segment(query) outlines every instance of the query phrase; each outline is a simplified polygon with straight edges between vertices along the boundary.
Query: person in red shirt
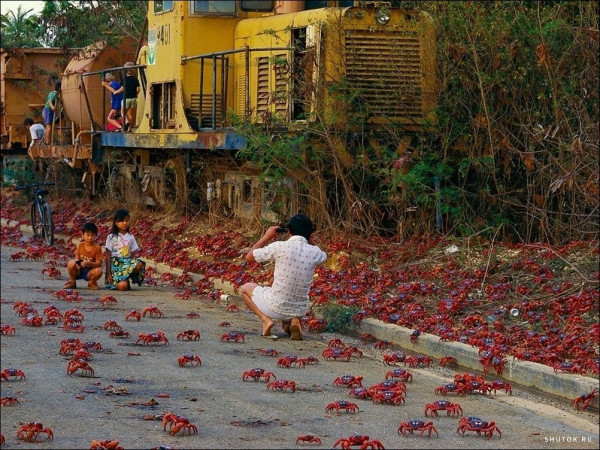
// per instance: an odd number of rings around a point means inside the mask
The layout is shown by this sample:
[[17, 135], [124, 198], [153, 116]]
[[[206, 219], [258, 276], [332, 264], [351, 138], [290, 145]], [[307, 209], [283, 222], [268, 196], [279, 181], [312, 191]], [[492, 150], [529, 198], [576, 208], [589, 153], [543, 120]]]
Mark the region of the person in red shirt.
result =
[[64, 288], [69, 289], [77, 288], [76, 279], [88, 280], [88, 288], [94, 290], [100, 289], [96, 281], [101, 277], [103, 272], [102, 267], [104, 259], [104, 254], [101, 246], [96, 243], [98, 228], [94, 223], [88, 222], [83, 225], [82, 230], [82, 241], [76, 249], [74, 260], [69, 261], [67, 268], [70, 280], [65, 284]]

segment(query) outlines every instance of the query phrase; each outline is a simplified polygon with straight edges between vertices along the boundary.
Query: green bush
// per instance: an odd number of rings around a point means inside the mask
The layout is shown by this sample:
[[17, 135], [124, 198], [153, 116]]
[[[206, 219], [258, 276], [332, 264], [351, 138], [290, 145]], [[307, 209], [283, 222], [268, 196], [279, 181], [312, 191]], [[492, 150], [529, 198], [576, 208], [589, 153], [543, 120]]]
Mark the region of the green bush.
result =
[[332, 332], [345, 332], [349, 327], [352, 321], [353, 316], [358, 312], [359, 308], [357, 307], [351, 307], [334, 303], [329, 303], [324, 308], [322, 312], [323, 317], [327, 322], [327, 331]]
[[7, 162], [6, 167], [3, 167], [2, 172], [2, 186], [18, 186], [35, 182], [34, 163], [29, 159], [15, 159]]

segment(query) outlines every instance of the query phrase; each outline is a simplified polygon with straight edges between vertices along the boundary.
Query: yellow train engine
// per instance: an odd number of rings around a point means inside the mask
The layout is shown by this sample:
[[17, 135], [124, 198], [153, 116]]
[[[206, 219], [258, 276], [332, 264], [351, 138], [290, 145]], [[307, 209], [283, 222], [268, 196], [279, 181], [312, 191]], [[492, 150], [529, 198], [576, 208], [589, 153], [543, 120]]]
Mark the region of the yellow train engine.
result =
[[[181, 204], [188, 201], [191, 179], [201, 193], [195, 201], [207, 204], [217, 199], [224, 212], [244, 217], [269, 216], [269, 210], [256, 167], [236, 155], [248, 143], [234, 126], [233, 118], [267, 126], [277, 118], [278, 133], [299, 133], [311, 123], [319, 122], [329, 127], [348, 129], [348, 104], [340, 100], [339, 85], [359, 93], [359, 102], [365, 113], [368, 130], [383, 130], [392, 126], [409, 134], [422, 132], [435, 121], [435, 37], [431, 18], [423, 12], [393, 8], [387, 2], [238, 0], [234, 1], [149, 1], [147, 42], [134, 63], [143, 87], [138, 98], [137, 125], [132, 132], [119, 133], [104, 131], [104, 120], [107, 110], [107, 94], [88, 90], [93, 79], [95, 88], [106, 71], [123, 73], [123, 63], [94, 70], [67, 70], [63, 76], [64, 102], [77, 102], [81, 129], [68, 159], [73, 167], [81, 167], [87, 172], [83, 180], [93, 192], [104, 182], [127, 190], [138, 189], [140, 200], [148, 204]], [[287, 209], [291, 212], [297, 208], [297, 198], [291, 194]], [[94, 111], [89, 105], [94, 97], [102, 104]]]

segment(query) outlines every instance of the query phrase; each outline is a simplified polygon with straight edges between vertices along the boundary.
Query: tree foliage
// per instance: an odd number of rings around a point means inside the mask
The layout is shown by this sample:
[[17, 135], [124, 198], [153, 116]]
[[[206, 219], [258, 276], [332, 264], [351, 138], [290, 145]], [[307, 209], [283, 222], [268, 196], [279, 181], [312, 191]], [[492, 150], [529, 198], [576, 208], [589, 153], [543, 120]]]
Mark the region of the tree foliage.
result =
[[22, 47], [39, 47], [41, 44], [40, 37], [42, 29], [37, 20], [35, 15], [31, 15], [32, 9], [27, 10], [23, 10], [20, 4], [17, 10], [16, 14], [11, 10], [1, 16], [2, 48], [6, 49], [10, 49]]
[[[461, 236], [486, 235], [525, 241], [564, 242], [599, 239], [599, 121], [598, 12], [595, 3], [573, 1], [461, 2], [396, 1], [393, 5], [427, 11], [434, 20], [436, 31], [438, 98], [436, 131], [411, 142], [412, 153], [398, 159], [403, 129], [388, 129], [388, 146], [363, 139], [339, 139], [344, 134], [329, 126], [322, 116], [297, 143], [271, 133], [266, 136], [246, 130], [250, 143], [247, 155], [263, 169], [294, 177], [306, 197], [313, 200], [315, 215], [321, 223], [364, 234], [394, 227], [399, 237], [437, 231]], [[355, 127], [366, 117], [358, 101], [360, 95], [342, 84], [328, 87], [339, 91], [340, 108], [355, 114], [347, 121]], [[305, 160], [283, 150], [305, 145]], [[267, 122], [267, 131], [277, 129], [277, 124]]]
[[98, 41], [105, 41], [110, 45], [123, 38], [139, 40], [142, 32], [147, 13], [147, 2], [126, 0], [104, 1], [100, 0], [92, 1], [61, 1], [46, 1], [39, 20], [43, 26], [44, 31], [43, 38], [48, 46], [66, 49], [84, 47]]

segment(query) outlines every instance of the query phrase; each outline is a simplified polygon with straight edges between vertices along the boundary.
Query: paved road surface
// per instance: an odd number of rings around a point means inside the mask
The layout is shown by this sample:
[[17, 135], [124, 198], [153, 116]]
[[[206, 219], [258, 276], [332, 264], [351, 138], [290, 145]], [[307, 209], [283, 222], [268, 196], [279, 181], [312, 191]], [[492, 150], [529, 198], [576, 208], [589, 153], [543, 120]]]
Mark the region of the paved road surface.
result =
[[[471, 432], [463, 438], [456, 433], [458, 418], [441, 415], [432, 419], [440, 437], [397, 436], [399, 422], [411, 419], [426, 420], [423, 414], [424, 404], [443, 398], [433, 393], [437, 386], [450, 382], [454, 372], [440, 367], [410, 369], [415, 381], [407, 384], [406, 404], [400, 406], [378, 405], [367, 400], [351, 400], [348, 389], [332, 387], [333, 378], [346, 374], [364, 376], [363, 385], [368, 387], [383, 380], [390, 367], [382, 365], [382, 352], [345, 336], [337, 336], [350, 345], [359, 345], [366, 355], [347, 362], [323, 360], [321, 354], [332, 334], [310, 335], [302, 342], [286, 340], [280, 328], [274, 330], [283, 337], [276, 341], [259, 338], [259, 323], [248, 311], [228, 312], [220, 305], [205, 299], [178, 300], [170, 288], [144, 286], [125, 293], [90, 291], [82, 284], [79, 291], [84, 300], [79, 303], [68, 303], [51, 295], [66, 282], [66, 268], [60, 267], [62, 274], [57, 280], [42, 276], [43, 261], [8, 262], [8, 257], [20, 249], [1, 247], [2, 321], [16, 327], [15, 336], [1, 336], [1, 368], [17, 368], [26, 373], [26, 380], [1, 382], [2, 397], [16, 397], [21, 404], [1, 407], [1, 432], [6, 438], [6, 448], [89, 448], [91, 440], [117, 439], [126, 448], [148, 449], [162, 445], [177, 448], [294, 448], [296, 436], [310, 434], [320, 437], [323, 448], [332, 448], [337, 439], [365, 433], [390, 448], [598, 448], [598, 413], [576, 413], [569, 405], [516, 389], [512, 398], [501, 392], [496, 396], [471, 395], [445, 398], [461, 404], [465, 415], [496, 422], [503, 435], [487, 440]], [[40, 313], [52, 303], [62, 311], [77, 307], [84, 315], [85, 333], [66, 333], [61, 327], [48, 325], [39, 328], [23, 327], [12, 309], [15, 301], [29, 301]], [[65, 374], [68, 358], [59, 354], [60, 341], [69, 337], [101, 342], [104, 351], [93, 355], [94, 378]], [[257, 366], [272, 372], [280, 379], [295, 380], [297, 387], [296, 393], [270, 392], [264, 382], [242, 382], [241, 373]], [[171, 436], [163, 430], [161, 420], [147, 420], [167, 412], [184, 415], [199, 428], [196, 436]], [[54, 441], [30, 444], [17, 440], [16, 431], [21, 423], [37, 421], [54, 430]], [[276, 358], [260, 355], [258, 349], [274, 347], [281, 355], [314, 356], [320, 359], [319, 364], [302, 368], [278, 368]], [[166, 316], [160, 319], [144, 318], [139, 322], [125, 322], [125, 315], [134, 308], [139, 310], [156, 305]], [[170, 346], [134, 345], [138, 334], [163, 330], [170, 342]], [[325, 414], [325, 405], [338, 400], [350, 400], [359, 406], [358, 414]], [[116, 320], [132, 337], [122, 340], [109, 338], [102, 326], [107, 320]], [[201, 356], [201, 367], [180, 368], [176, 360], [186, 352]], [[226, 331], [239, 331], [245, 334], [245, 343], [222, 343], [219, 338]], [[175, 339], [178, 332], [194, 328], [201, 333], [200, 341], [184, 342]], [[110, 294], [117, 298], [118, 304], [109, 308], [102, 308], [97, 298]], [[223, 321], [231, 322], [229, 329], [218, 326]], [[197, 313], [200, 318], [187, 318], [187, 313]], [[153, 406], [139, 405], [148, 402], [158, 402]]]

